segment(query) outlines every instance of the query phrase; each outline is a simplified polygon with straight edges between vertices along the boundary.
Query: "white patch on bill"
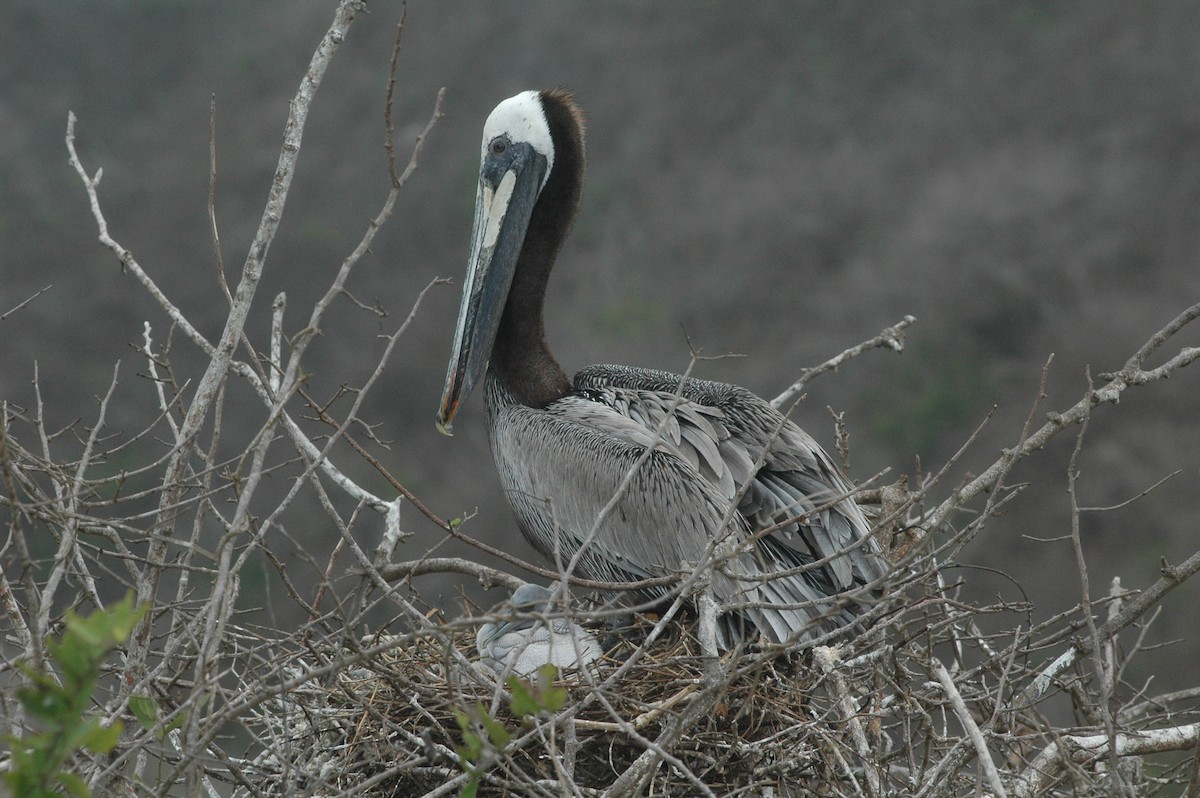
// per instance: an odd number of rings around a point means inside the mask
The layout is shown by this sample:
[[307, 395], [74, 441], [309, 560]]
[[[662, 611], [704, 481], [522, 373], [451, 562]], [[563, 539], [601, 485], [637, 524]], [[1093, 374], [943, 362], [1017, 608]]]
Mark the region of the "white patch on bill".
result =
[[484, 200], [487, 216], [486, 227], [483, 240], [483, 247], [489, 250], [494, 248], [501, 227], [509, 205], [515, 184], [516, 176], [512, 170], [506, 172], [500, 183], [494, 192], [488, 187], [484, 186]]

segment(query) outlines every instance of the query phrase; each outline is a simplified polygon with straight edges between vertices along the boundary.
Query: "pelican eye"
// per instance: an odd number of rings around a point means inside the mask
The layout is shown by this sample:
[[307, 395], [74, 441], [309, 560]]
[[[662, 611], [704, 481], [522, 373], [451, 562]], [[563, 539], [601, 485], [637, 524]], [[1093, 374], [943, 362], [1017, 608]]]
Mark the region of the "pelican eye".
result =
[[489, 151], [491, 155], [498, 156], [503, 154], [507, 149], [508, 144], [505, 138], [501, 136], [493, 139], [489, 144]]

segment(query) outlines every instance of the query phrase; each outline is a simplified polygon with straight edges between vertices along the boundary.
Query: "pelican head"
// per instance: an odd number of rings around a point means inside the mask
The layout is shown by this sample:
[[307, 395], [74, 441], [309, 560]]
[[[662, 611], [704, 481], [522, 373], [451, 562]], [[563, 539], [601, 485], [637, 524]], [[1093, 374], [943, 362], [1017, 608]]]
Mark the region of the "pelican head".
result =
[[555, 150], [541, 92], [525, 91], [498, 104], [485, 123], [481, 149], [481, 165], [469, 259], [452, 352], [437, 420], [438, 430], [450, 435], [452, 420], [461, 402], [467, 398], [487, 366], [536, 202], [551, 173], [555, 158]]

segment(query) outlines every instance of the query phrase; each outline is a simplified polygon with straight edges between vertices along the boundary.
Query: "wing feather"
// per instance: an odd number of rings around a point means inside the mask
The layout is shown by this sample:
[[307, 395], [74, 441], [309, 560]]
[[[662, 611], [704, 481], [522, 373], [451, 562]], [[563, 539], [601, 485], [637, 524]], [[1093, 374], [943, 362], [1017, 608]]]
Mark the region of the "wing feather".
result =
[[[718, 602], [734, 608], [722, 615], [721, 632], [726, 645], [744, 636], [747, 623], [772, 641], [785, 641], [851, 623], [854, 611], [827, 598], [883, 574], [882, 561], [872, 539], [843, 557], [844, 548], [870, 533], [864, 517], [850, 499], [822, 509], [820, 504], [849, 493], [849, 486], [820, 447], [756, 396], [747, 417], [744, 396], [720, 393], [735, 386], [687, 380], [662, 372], [595, 366], [576, 375], [576, 392], [539, 410], [516, 403], [493, 378], [487, 384], [489, 432], [501, 479], [523, 532], [540, 551], [564, 566], [579, 550], [578, 573], [601, 580], [625, 581], [672, 574], [693, 568], [713, 539], [729, 541], [735, 554], [712, 580]], [[601, 524], [596, 520], [649, 446], [653, 448]], [[832, 557], [826, 564], [776, 577], [770, 575]], [[729, 508], [742, 491], [736, 512]], [[786, 435], [772, 436], [781, 424]]]
[[[870, 537], [870, 525], [850, 495], [853, 489], [832, 459], [814, 439], [762, 399], [735, 385], [686, 378], [668, 372], [602, 364], [582, 370], [575, 377], [576, 388], [601, 398], [631, 391], [664, 395], [689, 410], [685, 417], [717, 417], [726, 437], [716, 442], [723, 467], [703, 474], [730, 496], [746, 487], [739, 509], [753, 530], [760, 531], [797, 516], [806, 516], [769, 533], [783, 544], [801, 549], [810, 561], [831, 558], [826, 567], [835, 592], [874, 581], [886, 573], [886, 565], [873, 538], [855, 546], [860, 539]], [[732, 481], [736, 492], [729, 494], [725, 488]]]

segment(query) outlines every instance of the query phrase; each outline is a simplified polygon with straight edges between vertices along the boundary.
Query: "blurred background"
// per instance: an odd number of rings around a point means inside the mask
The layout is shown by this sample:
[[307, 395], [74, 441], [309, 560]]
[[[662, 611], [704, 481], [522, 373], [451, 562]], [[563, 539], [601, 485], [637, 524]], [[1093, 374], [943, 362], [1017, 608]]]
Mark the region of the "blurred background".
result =
[[[523, 89], [568, 85], [588, 112], [589, 173], [580, 217], [550, 286], [550, 343], [568, 371], [599, 361], [685, 370], [691, 344], [707, 355], [696, 375], [740, 384], [770, 399], [808, 368], [911, 314], [918, 317], [903, 355], [874, 351], [812, 384], [795, 418], [829, 448], [833, 445], [832, 409], [845, 413], [856, 479], [890, 468], [887, 480], [941, 467], [996, 405], [995, 417], [936, 494], [938, 500], [1017, 441], [1051, 352], [1044, 411], [1073, 405], [1086, 389], [1086, 372], [1114, 371], [1154, 332], [1200, 296], [1200, 6], [1193, 2], [776, 3], [413, 2], [409, 2], [395, 106], [402, 159], [446, 86], [446, 109], [390, 222], [348, 283], [355, 298], [388, 311], [382, 319], [340, 299], [306, 361], [310, 391], [323, 400], [364, 381], [422, 287], [439, 275], [456, 281], [429, 294], [362, 413], [391, 449], [375, 449], [399, 478], [442, 517], [468, 517], [467, 532], [530, 558], [495, 479], [478, 396], [459, 415], [454, 439], [439, 437], [433, 426], [465, 265], [483, 120], [498, 101]], [[104, 167], [100, 193], [111, 231], [211, 341], [219, 335], [227, 308], [216, 279], [207, 218], [210, 96], [217, 98], [218, 218], [228, 278], [234, 284], [266, 199], [290, 99], [332, 14], [333, 2], [7, 0], [0, 20], [0, 314], [49, 284], [50, 290], [0, 324], [0, 398], [32, 412], [36, 362], [49, 427], [91, 419], [120, 359], [121, 385], [109, 421], [124, 438], [154, 419], [155, 399], [136, 351], [148, 320], [160, 345], [169, 333], [165, 313], [96, 241], [96, 228], [63, 144], [68, 109], [78, 114], [78, 148], [89, 170]], [[387, 194], [383, 99], [399, 3], [374, 1], [334, 60], [312, 110], [285, 217], [268, 259], [248, 334], [264, 350], [272, 296], [288, 292], [288, 333], [296, 333]], [[1118, 574], [1127, 588], [1155, 580], [1161, 556], [1178, 563], [1200, 542], [1200, 371], [1192, 368], [1096, 412], [1081, 460], [1080, 503], [1097, 506], [1122, 503], [1177, 469], [1180, 474], [1134, 504], [1082, 519], [1095, 596]], [[968, 550], [974, 595], [1036, 602], [1035, 620], [1079, 599], [1070, 540], [1070, 517], [1065, 474], [1074, 436], [1068, 432], [1012, 475], [1027, 488]], [[1154, 656], [1163, 689], [1195, 669], [1197, 585], [1187, 584], [1171, 597], [1150, 641], [1186, 640]], [[288, 547], [323, 565], [337, 536], [315, 507], [302, 505], [285, 521]], [[406, 506], [404, 559], [426, 552], [474, 556]], [[248, 435], [264, 421], [262, 407], [235, 381], [225, 424]], [[247, 607], [280, 594], [278, 576], [263, 564], [244, 576]], [[170, 355], [180, 381], [199, 377], [198, 353], [178, 334]], [[432, 577], [415, 583], [430, 604], [455, 605], [460, 586]], [[336, 451], [338, 465], [382, 495], [386, 484], [345, 448]], [[149, 458], [128, 451], [110, 462], [113, 472]], [[373, 547], [381, 520], [360, 525], [363, 545]], [[300, 557], [295, 582], [320, 575]], [[1195, 327], [1166, 349], [1200, 343]], [[54, 444], [66, 456], [78, 450], [67, 437]]]

